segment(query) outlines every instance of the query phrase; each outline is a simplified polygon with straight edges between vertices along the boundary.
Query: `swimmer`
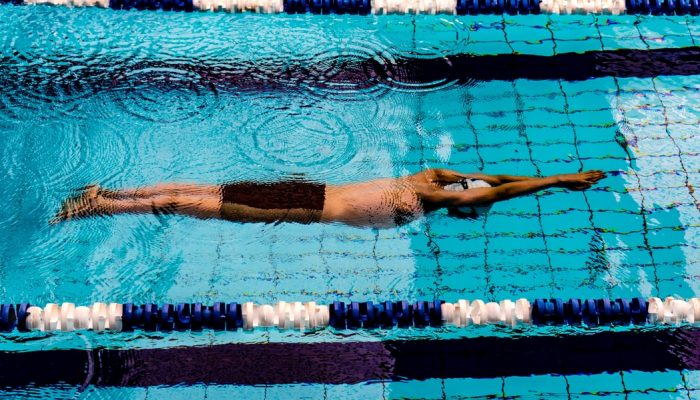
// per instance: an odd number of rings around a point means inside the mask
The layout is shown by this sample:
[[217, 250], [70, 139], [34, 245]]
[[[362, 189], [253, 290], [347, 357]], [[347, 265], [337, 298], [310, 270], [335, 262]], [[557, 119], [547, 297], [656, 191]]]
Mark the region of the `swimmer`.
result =
[[390, 178], [340, 185], [331, 185], [305, 180], [287, 180], [267, 183], [246, 181], [215, 185], [172, 183], [132, 189], [112, 190], [93, 185], [87, 187], [78, 195], [65, 201], [53, 222], [103, 215], [132, 214], [178, 214], [204, 219], [220, 219], [238, 222], [260, 222], [267, 223], [290, 222], [306, 224], [320, 222], [325, 223], [338, 222], [356, 226], [385, 227], [400, 226], [438, 209], [447, 209], [449, 214], [458, 217], [475, 217], [484, 212], [492, 203], [530, 194], [549, 188], [562, 188], [575, 191], [587, 190], [607, 175], [597, 170], [579, 173], [555, 175], [547, 177], [534, 177], [472, 173], [465, 174], [445, 169], [428, 169], [415, 174], [398, 178]]

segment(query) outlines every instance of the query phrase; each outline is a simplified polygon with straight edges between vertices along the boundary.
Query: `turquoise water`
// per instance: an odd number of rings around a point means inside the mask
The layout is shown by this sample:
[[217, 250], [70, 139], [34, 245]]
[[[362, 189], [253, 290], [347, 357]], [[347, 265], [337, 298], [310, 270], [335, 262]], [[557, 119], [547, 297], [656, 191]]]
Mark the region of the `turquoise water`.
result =
[[[0, 89], [0, 193], [5, 200], [0, 212], [0, 296], [6, 301], [89, 303], [95, 301], [174, 302], [234, 300], [254, 302], [410, 299], [507, 299], [544, 297], [698, 296], [698, 200], [693, 188], [700, 185], [700, 144], [694, 134], [700, 118], [699, 76], [539, 81], [408, 82], [383, 80], [363, 69], [343, 84], [324, 84], [343, 71], [346, 60], [371, 59], [381, 66], [399, 58], [425, 58], [457, 53], [546, 55], [597, 50], [692, 47], [700, 37], [697, 18], [499, 16], [471, 17], [337, 17], [188, 14], [0, 6], [0, 51], [3, 79]], [[440, 212], [401, 228], [376, 230], [338, 225], [242, 224], [177, 217], [123, 216], [47, 225], [62, 200], [78, 187], [96, 182], [112, 188], [181, 181], [214, 183], [242, 179], [280, 179], [296, 173], [334, 184], [406, 174], [437, 167], [510, 174], [551, 174], [598, 168], [613, 173], [595, 189], [579, 194], [553, 190], [495, 205], [487, 218], [460, 221]], [[126, 398], [312, 397], [341, 398], [488, 396], [530, 398], [608, 394], [626, 398], [691, 398], [699, 396], [700, 380], [696, 371], [624, 372], [610, 375], [510, 377], [491, 379], [445, 379], [352, 385], [304, 385], [253, 387], [216, 386], [119, 388], [56, 386], [8, 391], [7, 396]], [[4, 335], [0, 349], [15, 351], [95, 347], [152, 347], [239, 342], [380, 340], [384, 338], [443, 338], [515, 334], [507, 329], [487, 329], [297, 334], [290, 332], [81, 335]], [[221, 69], [251, 80], [229, 84], [214, 83], [209, 72]], [[534, 329], [516, 334], [560, 334], [565, 331]], [[289, 73], [299, 66], [309, 69], [303, 76]]]

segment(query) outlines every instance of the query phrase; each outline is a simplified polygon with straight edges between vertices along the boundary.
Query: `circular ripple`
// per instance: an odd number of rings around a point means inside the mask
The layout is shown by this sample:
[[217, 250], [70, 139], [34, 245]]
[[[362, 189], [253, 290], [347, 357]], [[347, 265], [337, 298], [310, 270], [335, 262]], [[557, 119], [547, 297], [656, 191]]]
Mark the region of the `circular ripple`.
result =
[[383, 70], [386, 65], [390, 64], [387, 59], [390, 50], [373, 39], [371, 32], [353, 33], [357, 36], [347, 36], [348, 32], [333, 26], [339, 22], [331, 18], [325, 19], [309, 18], [305, 26], [299, 26], [298, 21], [304, 17], [281, 20], [277, 31], [259, 33], [263, 36], [283, 30], [285, 33], [283, 37], [274, 36], [265, 41], [255, 38], [257, 46], [250, 53], [250, 62], [254, 64], [258, 76], [270, 82], [278, 83], [292, 90], [300, 90], [322, 98], [343, 96], [349, 100], [361, 99], [360, 93], [387, 89], [381, 85], [386, 74]]
[[458, 82], [453, 76], [453, 67], [448, 57], [431, 56], [414, 54], [412, 56], [399, 59], [396, 64], [387, 69], [387, 84], [395, 90], [411, 92], [411, 93], [420, 92], [441, 90], [457, 84]]
[[310, 94], [324, 98], [328, 97], [362, 101], [370, 97], [378, 97], [387, 92], [388, 88], [385, 83], [391, 74], [388, 68], [395, 62], [386, 49], [373, 42], [368, 42], [361, 45], [353, 42], [337, 43], [335, 47], [327, 48], [310, 56], [310, 63], [305, 80], [302, 82], [303, 86]]
[[112, 36], [105, 33], [110, 24], [96, 14], [87, 13], [83, 10], [54, 7], [21, 8], [17, 7], [18, 21], [14, 22], [5, 36], [11, 38], [4, 56], [0, 81], [8, 110], [20, 120], [28, 113], [36, 114], [31, 119], [50, 121], [68, 114], [90, 118], [79, 112], [80, 104], [91, 94], [96, 78], [93, 66], [99, 64], [99, 59], [106, 54], [105, 50], [110, 44]]
[[[418, 16], [413, 22], [409, 19], [401, 19], [396, 17], [384, 20], [377, 33], [378, 46], [391, 49], [391, 63], [385, 67], [386, 75], [386, 84], [395, 90], [413, 92], [417, 92], [439, 90], [457, 84], [453, 72], [453, 67], [446, 55], [460, 53], [466, 40], [460, 38], [460, 33], [463, 27], [459, 21], [452, 21], [446, 17]], [[411, 35], [415, 30], [435, 32], [440, 34], [432, 36], [415, 36], [413, 41], [405, 41], [403, 36], [394, 34], [390, 36], [386, 32], [405, 31], [406, 35]]]
[[[152, 40], [149, 47], [151, 53], [163, 54], [167, 58], [186, 57], [199, 60], [234, 59], [245, 57], [248, 53], [250, 42], [254, 41], [261, 22], [250, 24], [247, 20], [251, 14], [207, 13], [199, 13], [196, 18], [192, 18], [188, 13], [169, 13], [171, 28], [157, 36], [153, 40], [153, 35], [143, 35]], [[163, 15], [153, 14], [153, 25], [158, 25], [162, 23]], [[212, 32], [226, 32], [232, 34], [212, 34]]]
[[[278, 110], [262, 114], [250, 121], [244, 126], [238, 139], [239, 151], [253, 165], [261, 169], [286, 173], [309, 173], [315, 176], [321, 176], [346, 164], [357, 152], [357, 145], [353, 131], [341, 117], [339, 112], [318, 107], [308, 107], [285, 113]], [[289, 107], [293, 110], [297, 107]]]
[[282, 20], [278, 31], [284, 31], [285, 35], [281, 38], [269, 35], [273, 32], [267, 31], [261, 32], [258, 38], [253, 40], [256, 46], [248, 46], [251, 51], [246, 61], [251, 67], [250, 75], [253, 80], [271, 88], [282, 89], [288, 92], [295, 93], [308, 86], [308, 81], [313, 80], [314, 72], [315, 56], [320, 48], [326, 48], [331, 45], [333, 38], [323, 34], [312, 25], [307, 27], [301, 27], [289, 24], [290, 20]]
[[[77, 164], [77, 153], [73, 152], [68, 146], [57, 146], [56, 143], [71, 143], [76, 133], [75, 126], [67, 120], [47, 126], [41, 124], [27, 125], [17, 130], [22, 139], [12, 147], [6, 149], [9, 154], [2, 156], [1, 168], [8, 173], [4, 183], [4, 188], [9, 191], [6, 196], [16, 218], [43, 219], [43, 226], [48, 222], [50, 213], [55, 211], [56, 201], [53, 189], [58, 188], [58, 193], [64, 193], [65, 189], [62, 183], [69, 179], [75, 173], [74, 168]], [[0, 220], [0, 226], [5, 225]], [[46, 136], [49, 131], [51, 136]]]
[[68, 61], [58, 58], [45, 59], [43, 65], [23, 65], [21, 61], [13, 61], [5, 65], [4, 75], [0, 81], [4, 89], [3, 108], [8, 115], [15, 119], [30, 119], [34, 121], [51, 121], [66, 118], [90, 119], [81, 110], [82, 103], [94, 93], [94, 87], [90, 77], [95, 75], [88, 72], [83, 73], [87, 61], [72, 60]]
[[116, 96], [114, 100], [117, 106], [126, 112], [139, 119], [152, 122], [163, 123], [174, 123], [196, 118], [203, 120], [212, 115], [216, 109], [219, 99], [216, 87], [197, 71], [195, 65], [184, 62], [165, 62], [146, 65], [142, 68], [137, 66], [116, 79], [122, 82], [115, 91]]

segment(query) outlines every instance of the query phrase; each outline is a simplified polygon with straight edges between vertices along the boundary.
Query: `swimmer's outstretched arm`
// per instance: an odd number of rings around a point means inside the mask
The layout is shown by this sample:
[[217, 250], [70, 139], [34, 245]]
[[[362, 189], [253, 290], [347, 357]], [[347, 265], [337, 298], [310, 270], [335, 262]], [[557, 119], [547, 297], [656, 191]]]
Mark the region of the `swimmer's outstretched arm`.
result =
[[525, 179], [506, 183], [490, 188], [476, 188], [458, 192], [440, 191], [435, 194], [439, 199], [432, 200], [444, 207], [458, 207], [462, 206], [488, 204], [538, 192], [539, 191], [553, 187], [560, 187], [576, 191], [585, 190], [589, 188], [600, 180], [606, 177], [605, 173], [601, 171], [588, 171], [583, 173], [573, 174], [565, 174], [546, 177]]
[[476, 173], [462, 173], [457, 171], [446, 169], [433, 169], [427, 171], [435, 176], [432, 180], [445, 183], [451, 183], [458, 182], [464, 179], [475, 179], [482, 180], [488, 183], [492, 186], [498, 186], [506, 183], [536, 179], [538, 177], [507, 175], [490, 175], [478, 172]]
[[534, 179], [538, 179], [538, 177], [526, 176], [505, 175], [501, 174], [497, 175], [489, 175], [481, 173], [472, 173], [468, 174], [464, 174], [466, 178], [469, 178], [482, 180], [488, 183], [492, 186], [499, 186], [508, 183], [514, 182], [525, 181]]

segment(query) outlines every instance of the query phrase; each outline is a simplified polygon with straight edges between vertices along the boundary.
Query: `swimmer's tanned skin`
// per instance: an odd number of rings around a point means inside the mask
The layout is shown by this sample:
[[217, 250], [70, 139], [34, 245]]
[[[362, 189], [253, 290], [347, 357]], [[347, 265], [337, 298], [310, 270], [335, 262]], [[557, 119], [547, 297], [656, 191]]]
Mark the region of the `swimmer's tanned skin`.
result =
[[[389, 227], [403, 224], [430, 212], [444, 208], [485, 205], [533, 193], [555, 187], [578, 191], [588, 189], [606, 176], [605, 172], [594, 170], [580, 173], [556, 175], [545, 177], [533, 177], [471, 173], [465, 174], [445, 169], [429, 169], [405, 177], [380, 179], [342, 185], [328, 185], [303, 181], [287, 181], [276, 183], [262, 183], [244, 182], [221, 185], [188, 184], [182, 183], [162, 184], [134, 189], [110, 190], [94, 185], [88, 186], [81, 194], [66, 201], [52, 222], [95, 216], [131, 213], [179, 214], [205, 219], [224, 219], [239, 222], [294, 222], [301, 223], [324, 222], [339, 222], [356, 226]], [[457, 192], [445, 190], [445, 186], [465, 179], [476, 179], [486, 181], [491, 187], [475, 188]]]

